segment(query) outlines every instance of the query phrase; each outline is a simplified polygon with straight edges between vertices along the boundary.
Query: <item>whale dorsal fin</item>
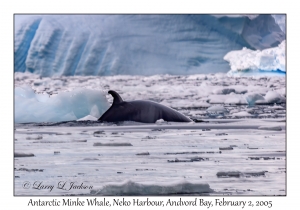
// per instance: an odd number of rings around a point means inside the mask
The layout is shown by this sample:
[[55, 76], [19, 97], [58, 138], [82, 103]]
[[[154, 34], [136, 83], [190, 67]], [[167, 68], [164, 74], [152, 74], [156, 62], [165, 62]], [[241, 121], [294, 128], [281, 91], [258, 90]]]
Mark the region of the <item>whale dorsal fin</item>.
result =
[[116, 104], [123, 102], [123, 100], [119, 94], [115, 91], [111, 90], [109, 90], [108, 93], [112, 95], [114, 99], [113, 101], [113, 105]]

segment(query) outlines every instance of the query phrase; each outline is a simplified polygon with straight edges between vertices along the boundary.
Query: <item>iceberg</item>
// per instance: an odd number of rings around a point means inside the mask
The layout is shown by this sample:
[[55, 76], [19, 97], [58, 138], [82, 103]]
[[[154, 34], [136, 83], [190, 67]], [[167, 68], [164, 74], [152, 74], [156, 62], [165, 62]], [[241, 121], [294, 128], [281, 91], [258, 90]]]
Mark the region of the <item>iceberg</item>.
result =
[[278, 46], [285, 38], [285, 33], [282, 29], [282, 16], [267, 15], [245, 16], [236, 15], [232, 16], [204, 15], [15, 15], [14, 60], [14, 72], [30, 72], [44, 77], [82, 75], [154, 75], [158, 74], [185, 75], [224, 72], [230, 71], [228, 63], [223, 58], [229, 51], [240, 50], [244, 47], [250, 50], [262, 50]]
[[286, 67], [285, 61], [286, 55], [285, 51], [286, 47], [286, 43], [284, 39], [284, 41], [276, 47], [263, 50], [252, 50], [244, 47], [242, 50], [232, 51], [228, 53], [224, 56], [224, 60], [228, 61], [230, 65], [231, 69], [227, 74], [228, 76], [237, 75], [257, 74], [262, 73], [270, 74], [285, 75], [286, 71]]
[[41, 94], [34, 93], [36, 92], [28, 85], [26, 86], [15, 87], [15, 123], [42, 122], [57, 122], [66, 121], [79, 120], [89, 115], [97, 119], [108, 109], [109, 105], [104, 93], [101, 91], [78, 88], [68, 92], [61, 92], [55, 95]]

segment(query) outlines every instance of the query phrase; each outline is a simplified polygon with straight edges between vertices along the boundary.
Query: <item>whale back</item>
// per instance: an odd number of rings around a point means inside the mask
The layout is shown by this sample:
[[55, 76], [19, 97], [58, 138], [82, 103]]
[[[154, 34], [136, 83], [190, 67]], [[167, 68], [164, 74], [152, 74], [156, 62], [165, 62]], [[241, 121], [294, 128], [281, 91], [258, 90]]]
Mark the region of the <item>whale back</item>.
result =
[[136, 100], [138, 101], [133, 101], [127, 102], [133, 109], [137, 110], [139, 110], [135, 112], [135, 119], [134, 121], [153, 123], [155, 123], [157, 120], [162, 119], [165, 121], [174, 122], [191, 122], [191, 120], [190, 119], [179, 112], [171, 108], [158, 103], [152, 101], [142, 100]]
[[114, 101], [112, 105], [99, 119], [99, 121], [115, 122], [122, 121], [133, 121], [147, 123], [155, 123], [157, 120], [162, 119], [165, 121], [178, 122], [191, 122], [192, 120], [180, 113], [173, 109], [158, 103], [151, 101], [142, 100], [130, 101], [123, 101], [117, 92], [110, 90], [109, 93], [114, 97]]

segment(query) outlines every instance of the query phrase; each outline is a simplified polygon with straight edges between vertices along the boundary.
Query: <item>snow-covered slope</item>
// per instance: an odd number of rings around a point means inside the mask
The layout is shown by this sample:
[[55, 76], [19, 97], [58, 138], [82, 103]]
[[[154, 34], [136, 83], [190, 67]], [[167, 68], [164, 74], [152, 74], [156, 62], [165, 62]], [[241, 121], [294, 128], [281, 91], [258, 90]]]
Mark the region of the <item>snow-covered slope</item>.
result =
[[15, 47], [14, 51], [15, 57], [15, 72], [32, 72], [43, 76], [76, 75], [116, 75], [120, 74], [135, 75], [178, 74], [191, 74], [225, 72], [230, 70], [229, 64], [222, 59], [229, 51], [240, 50], [244, 47], [254, 50], [261, 50], [279, 45], [285, 38], [285, 34], [280, 28], [272, 15], [259, 15], [253, 18], [245, 16], [183, 15], [37, 15], [31, 16], [15, 15]]

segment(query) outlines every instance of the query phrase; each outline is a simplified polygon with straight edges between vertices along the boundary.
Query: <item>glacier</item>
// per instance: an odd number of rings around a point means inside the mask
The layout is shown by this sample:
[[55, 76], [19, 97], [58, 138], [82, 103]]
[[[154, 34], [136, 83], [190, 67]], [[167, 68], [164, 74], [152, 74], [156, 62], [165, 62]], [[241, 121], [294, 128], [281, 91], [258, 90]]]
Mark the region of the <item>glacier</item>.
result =
[[216, 15], [15, 15], [14, 44], [14, 72], [30, 72], [44, 77], [82, 75], [108, 76], [113, 75], [154, 75], [158, 74], [185, 75], [213, 73], [221, 72], [225, 73], [231, 70], [227, 61], [222, 58], [229, 52], [246, 48], [253, 51], [276, 47], [285, 40], [285, 15], [232, 16]]

